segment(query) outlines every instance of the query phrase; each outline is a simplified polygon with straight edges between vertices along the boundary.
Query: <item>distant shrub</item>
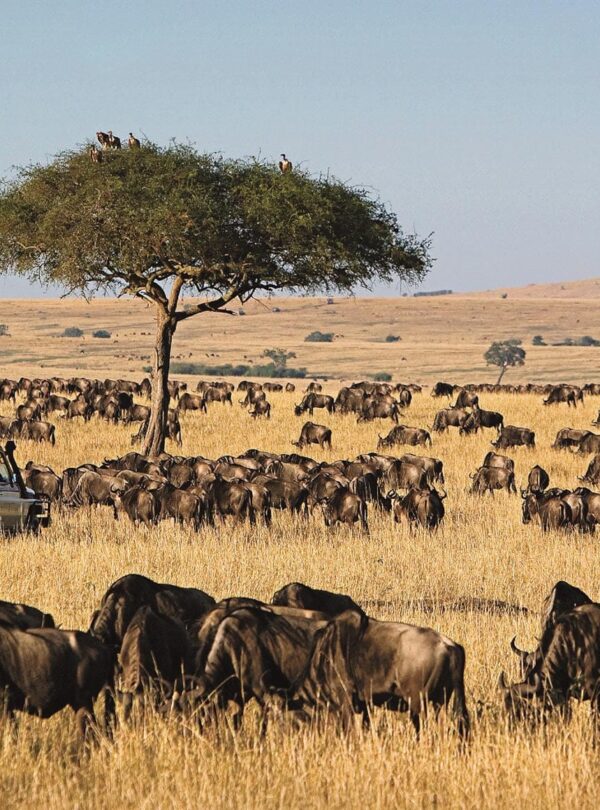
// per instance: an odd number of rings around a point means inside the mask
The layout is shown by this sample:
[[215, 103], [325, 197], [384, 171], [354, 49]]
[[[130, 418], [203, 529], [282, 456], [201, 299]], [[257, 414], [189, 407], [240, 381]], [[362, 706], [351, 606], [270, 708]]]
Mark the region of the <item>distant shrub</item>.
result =
[[95, 338], [107, 339], [111, 337], [111, 332], [107, 330], [101, 329], [93, 332], [92, 335]]
[[393, 343], [397, 342], [401, 340], [401, 337], [396, 335], [390, 335], [392, 334], [385, 336], [385, 342], [388, 343]]
[[600, 341], [588, 335], [583, 336], [576, 341], [576, 345], [583, 346], [600, 346]]
[[417, 292], [412, 295], [415, 297], [437, 296], [444, 295], [449, 295], [453, 294], [453, 291], [448, 289], [442, 289], [444, 290], [425, 291]]
[[503, 293], [501, 296], [502, 299], [507, 299], [508, 297], [508, 293]]
[[9, 336], [8, 325], [6, 324], [0, 324], [0, 336]]
[[379, 382], [390, 382], [392, 379], [392, 374], [385, 372], [378, 372], [368, 376], [373, 380]]
[[62, 337], [73, 338], [81, 338], [84, 334], [83, 330], [77, 327], [66, 327], [62, 334]]
[[545, 346], [547, 345], [543, 339], [543, 335], [534, 335], [532, 341], [532, 345], [537, 346]]
[[305, 342], [322, 342], [329, 343], [333, 342], [334, 337], [334, 333], [330, 332], [323, 333], [317, 330], [310, 333], [310, 334], [305, 337]]

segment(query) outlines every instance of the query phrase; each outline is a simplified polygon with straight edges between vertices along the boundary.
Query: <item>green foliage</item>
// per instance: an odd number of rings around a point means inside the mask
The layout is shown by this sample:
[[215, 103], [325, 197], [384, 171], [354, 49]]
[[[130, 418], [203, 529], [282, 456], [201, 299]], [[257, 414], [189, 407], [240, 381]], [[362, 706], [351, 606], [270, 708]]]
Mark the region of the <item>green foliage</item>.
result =
[[347, 290], [379, 280], [392, 281], [398, 277], [413, 283], [423, 278], [430, 266], [430, 240], [402, 234], [395, 215], [365, 189], [356, 188], [328, 176], [315, 178], [299, 170], [282, 176], [275, 166], [254, 159], [228, 160], [218, 155], [198, 153], [192, 146], [172, 143], [166, 148], [147, 142], [142, 149], [107, 152], [101, 165], [90, 162], [87, 147], [60, 153], [47, 165], [37, 164], [21, 167], [0, 193], [0, 269], [62, 284], [72, 291], [108, 289], [166, 303], [162, 283], [178, 277], [191, 294], [215, 295], [209, 307], [198, 304], [180, 312], [187, 316], [223, 306], [235, 297], [245, 297], [255, 291], [283, 288], [308, 292], [320, 289]]
[[392, 379], [392, 374], [385, 372], [378, 372], [367, 376], [371, 379], [380, 382], [390, 382]]
[[526, 352], [520, 345], [522, 340], [515, 338], [504, 341], [493, 342], [484, 354], [484, 358], [487, 365], [494, 365], [500, 367], [501, 371], [497, 382], [500, 383], [504, 373], [508, 367], [523, 366], [525, 362]]
[[[207, 365], [202, 363], [186, 362], [172, 362], [171, 367], [174, 374], [188, 374], [210, 376], [227, 376], [236, 377], [247, 376], [269, 378], [305, 378], [308, 372], [306, 368], [283, 368], [272, 363], [263, 365], [236, 364]], [[143, 370], [147, 373], [152, 373], [152, 366], [145, 366]]]
[[264, 351], [262, 356], [271, 359], [276, 368], [286, 369], [288, 360], [296, 358], [296, 352], [289, 352], [281, 348], [271, 348]]
[[548, 345], [544, 342], [542, 335], [534, 335], [532, 341], [532, 345], [537, 346], [544, 346]]
[[385, 342], [388, 343], [393, 343], [401, 341], [401, 337], [396, 335], [390, 335], [392, 334], [385, 336]]
[[6, 324], [0, 324], [0, 336], [9, 336], [8, 325]]
[[333, 342], [334, 337], [334, 333], [329, 332], [325, 333], [316, 330], [307, 335], [304, 340], [306, 342], [324, 342], [329, 343]]
[[566, 337], [561, 341], [551, 344], [554, 346], [574, 346], [579, 347], [600, 346], [600, 340], [594, 338], [591, 336], [587, 335], [576, 338]]
[[107, 339], [111, 337], [111, 332], [107, 330], [101, 329], [93, 332], [92, 335], [95, 338]]
[[84, 334], [83, 330], [77, 327], [68, 327], [64, 329], [64, 330], [61, 336], [69, 338], [81, 338]]

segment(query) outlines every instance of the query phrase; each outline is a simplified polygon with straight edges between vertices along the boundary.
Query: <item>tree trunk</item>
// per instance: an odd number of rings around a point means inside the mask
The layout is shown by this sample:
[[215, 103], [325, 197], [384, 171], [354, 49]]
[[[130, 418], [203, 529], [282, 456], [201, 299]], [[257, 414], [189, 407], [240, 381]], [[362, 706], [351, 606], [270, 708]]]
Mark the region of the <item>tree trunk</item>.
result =
[[496, 385], [500, 384], [503, 377], [508, 366], [507, 364], [504, 364], [499, 375]]
[[164, 451], [169, 400], [168, 383], [172, 341], [177, 323], [164, 309], [158, 307], [154, 367], [152, 381], [152, 402], [150, 419], [143, 444], [142, 453], [147, 456], [156, 456]]

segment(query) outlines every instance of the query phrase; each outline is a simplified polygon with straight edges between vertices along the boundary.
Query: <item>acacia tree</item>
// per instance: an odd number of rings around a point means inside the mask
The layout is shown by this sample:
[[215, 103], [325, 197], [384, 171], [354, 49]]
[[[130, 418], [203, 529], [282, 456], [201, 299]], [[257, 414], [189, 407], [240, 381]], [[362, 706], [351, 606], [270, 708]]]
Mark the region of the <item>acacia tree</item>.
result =
[[494, 365], [501, 368], [501, 370], [496, 384], [499, 385], [508, 367], [523, 366], [525, 362], [526, 352], [521, 346], [521, 341], [518, 339], [508, 339], [510, 340], [493, 342], [484, 354], [484, 358], [487, 365]]
[[[64, 152], [45, 165], [22, 166], [0, 192], [0, 271], [23, 274], [33, 280], [64, 285], [68, 292], [92, 295], [98, 291], [136, 296], [155, 305], [156, 333], [152, 385], [152, 412], [142, 452], [153, 455], [163, 452], [169, 399], [167, 382], [173, 336], [180, 322], [199, 314], [225, 312], [235, 299], [244, 302], [258, 292], [284, 289], [290, 292], [348, 291], [377, 279], [419, 281], [430, 267], [430, 240], [404, 235], [393, 212], [363, 189], [351, 187], [332, 178], [314, 178], [301, 171], [281, 175], [277, 168], [253, 159], [231, 161], [217, 155], [198, 153], [193, 147], [174, 143], [165, 148], [146, 142], [141, 149], [106, 152], [102, 163], [91, 163], [86, 147]], [[183, 308], [180, 301], [183, 292], [195, 296], [194, 303]]]

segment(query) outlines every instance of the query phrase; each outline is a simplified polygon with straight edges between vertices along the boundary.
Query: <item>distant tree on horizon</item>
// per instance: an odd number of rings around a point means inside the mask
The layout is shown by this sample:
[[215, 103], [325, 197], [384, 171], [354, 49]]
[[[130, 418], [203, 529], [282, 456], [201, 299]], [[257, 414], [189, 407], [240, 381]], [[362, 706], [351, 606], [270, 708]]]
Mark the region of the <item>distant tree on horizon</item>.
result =
[[526, 352], [522, 347], [520, 339], [515, 338], [504, 341], [499, 341], [493, 342], [483, 355], [487, 365], [493, 365], [501, 368], [496, 384], [499, 385], [508, 367], [522, 366], [525, 364]]
[[[231, 160], [218, 155], [199, 153], [194, 147], [173, 142], [165, 148], [146, 141], [139, 149], [106, 151], [102, 163], [91, 162], [87, 146], [59, 153], [47, 165], [35, 164], [19, 168], [13, 179], [5, 180], [0, 196], [0, 272], [21, 274], [32, 280], [61, 284], [71, 293], [87, 296], [99, 291], [138, 297], [153, 304], [157, 316], [152, 383], [152, 411], [143, 447], [145, 455], [157, 455], [164, 449], [169, 398], [168, 381], [173, 336], [181, 321], [200, 314], [235, 313], [229, 306], [236, 300], [242, 304], [259, 291], [286, 290], [293, 293], [350, 292], [358, 286], [369, 287], [373, 282], [403, 280], [413, 284], [423, 279], [431, 265], [430, 239], [402, 233], [395, 214], [370, 192], [325, 175], [315, 178], [299, 169], [282, 175], [277, 167], [255, 159]], [[180, 298], [185, 292], [202, 300], [183, 308]]]

